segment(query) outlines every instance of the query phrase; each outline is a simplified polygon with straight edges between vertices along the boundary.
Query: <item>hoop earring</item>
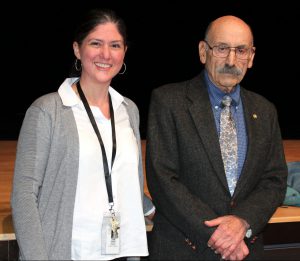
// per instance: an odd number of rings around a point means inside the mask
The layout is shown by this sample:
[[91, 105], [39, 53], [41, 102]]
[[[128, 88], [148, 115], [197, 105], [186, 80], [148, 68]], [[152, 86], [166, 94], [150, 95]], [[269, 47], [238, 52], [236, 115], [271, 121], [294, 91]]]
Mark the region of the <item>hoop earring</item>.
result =
[[77, 72], [78, 70], [78, 72], [82, 70], [81, 61], [78, 65], [78, 61], [80, 61], [80, 60], [76, 58], [74, 65], [74, 66], [76, 70]]
[[124, 61], [123, 66], [124, 64], [124, 70], [121, 72], [118, 73], [122, 75], [126, 72], [127, 66], [126, 68], [126, 63]]

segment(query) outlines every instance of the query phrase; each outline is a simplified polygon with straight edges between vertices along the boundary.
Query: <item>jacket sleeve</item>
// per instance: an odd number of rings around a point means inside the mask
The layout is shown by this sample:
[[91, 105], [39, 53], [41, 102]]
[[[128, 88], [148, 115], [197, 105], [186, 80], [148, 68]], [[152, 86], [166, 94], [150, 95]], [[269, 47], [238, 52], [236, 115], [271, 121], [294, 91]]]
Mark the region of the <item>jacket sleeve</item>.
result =
[[[261, 134], [268, 138], [264, 145], [268, 150], [264, 155], [260, 155], [263, 159], [261, 163], [253, 164], [252, 166], [250, 175], [258, 177], [248, 182], [248, 189], [250, 190], [247, 197], [241, 201], [233, 208], [232, 213], [246, 220], [249, 224], [252, 230], [252, 234], [255, 235], [261, 232], [277, 208], [277, 207], [281, 205], [284, 199], [287, 187], [287, 168], [280, 129], [277, 117], [277, 113], [275, 108], [272, 105], [271, 108], [268, 112], [264, 111], [268, 116], [268, 120], [264, 120], [264, 125], [267, 125], [269, 120], [269, 131]], [[255, 184], [249, 184], [249, 183], [255, 181]]]
[[178, 138], [176, 131], [176, 124], [180, 124], [175, 120], [174, 111], [175, 104], [171, 105], [173, 97], [169, 97], [164, 90], [157, 89], [152, 92], [148, 117], [146, 160], [146, 166], [147, 182], [150, 193], [157, 210], [156, 215], [161, 215], [180, 231], [184, 237], [188, 238], [192, 242], [203, 248], [207, 247], [206, 243], [215, 228], [209, 228], [204, 225], [204, 220], [209, 220], [217, 217], [216, 213], [206, 204], [203, 203], [200, 198], [192, 194], [188, 187], [181, 181], [181, 177], [182, 171], [180, 161], [183, 160], [179, 157]]

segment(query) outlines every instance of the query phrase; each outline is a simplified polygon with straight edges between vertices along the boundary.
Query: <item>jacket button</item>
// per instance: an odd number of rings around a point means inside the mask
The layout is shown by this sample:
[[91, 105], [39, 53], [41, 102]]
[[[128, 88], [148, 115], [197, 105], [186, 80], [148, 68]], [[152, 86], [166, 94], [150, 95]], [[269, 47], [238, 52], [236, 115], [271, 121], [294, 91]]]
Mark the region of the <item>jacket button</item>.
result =
[[236, 205], [236, 203], [232, 200], [230, 203], [231, 208], [232, 207], [235, 207]]

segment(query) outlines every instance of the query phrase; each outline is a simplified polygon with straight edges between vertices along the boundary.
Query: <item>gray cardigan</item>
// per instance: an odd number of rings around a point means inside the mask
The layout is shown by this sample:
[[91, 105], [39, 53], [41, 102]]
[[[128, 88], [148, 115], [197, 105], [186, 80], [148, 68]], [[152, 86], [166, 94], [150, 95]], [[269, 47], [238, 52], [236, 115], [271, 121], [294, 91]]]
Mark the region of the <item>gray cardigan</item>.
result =
[[[29, 108], [26, 113], [21, 129], [18, 141], [11, 204], [15, 231], [20, 250], [20, 258], [28, 260], [71, 260], [71, 245], [73, 214], [78, 174], [79, 156], [79, 139], [75, 119], [71, 107], [63, 106], [60, 95], [56, 92], [39, 97]], [[148, 212], [153, 206], [151, 201], [143, 194], [143, 173], [141, 147], [139, 129], [139, 114], [138, 109], [132, 101], [126, 98], [121, 106], [125, 106], [129, 115], [131, 125], [138, 143], [140, 157], [139, 162], [139, 174], [141, 193], [144, 197], [144, 213]]]

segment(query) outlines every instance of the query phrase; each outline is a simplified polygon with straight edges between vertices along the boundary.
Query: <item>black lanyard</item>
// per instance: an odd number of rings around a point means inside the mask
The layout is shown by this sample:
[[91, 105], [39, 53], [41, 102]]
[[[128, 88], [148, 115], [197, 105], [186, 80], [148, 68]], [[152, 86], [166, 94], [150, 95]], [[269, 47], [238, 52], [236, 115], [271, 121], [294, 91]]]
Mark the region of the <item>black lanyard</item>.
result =
[[[80, 84], [79, 80], [76, 85], [77, 85], [77, 89], [81, 99], [84, 105], [92, 125], [99, 141], [101, 147], [104, 171], [107, 190], [109, 202], [110, 205], [113, 206], [113, 202], [112, 187], [111, 176], [109, 172], [108, 163], [105, 149], [100, 133], [93, 115], [89, 105], [80, 85]], [[113, 145], [111, 163], [111, 169], [112, 169], [116, 153], [116, 135], [115, 128], [114, 113], [110, 93], [109, 95], [109, 105], [111, 121], [112, 137], [112, 143]]]

